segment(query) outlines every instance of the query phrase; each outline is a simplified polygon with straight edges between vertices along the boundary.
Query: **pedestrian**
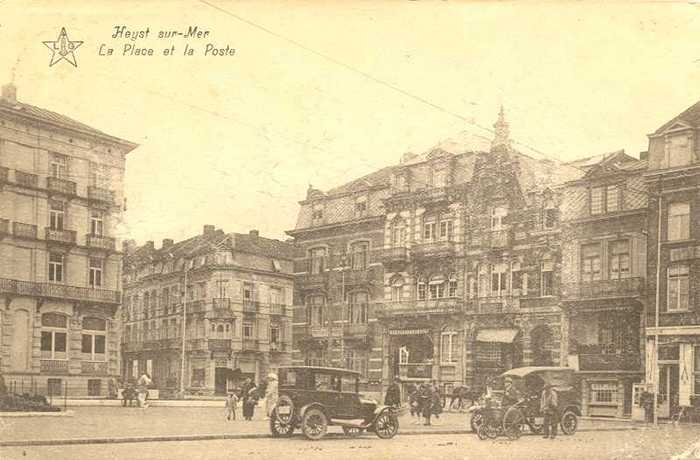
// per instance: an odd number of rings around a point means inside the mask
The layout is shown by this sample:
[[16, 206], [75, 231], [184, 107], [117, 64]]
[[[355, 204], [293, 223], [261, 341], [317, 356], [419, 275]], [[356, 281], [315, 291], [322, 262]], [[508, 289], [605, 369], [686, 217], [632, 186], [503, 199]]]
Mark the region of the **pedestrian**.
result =
[[225, 402], [225, 416], [228, 421], [236, 420], [236, 407], [238, 399], [234, 391], [230, 391], [227, 396]]
[[424, 383], [421, 387], [419, 395], [420, 401], [420, 408], [421, 413], [425, 420], [424, 425], [429, 427], [431, 424], [431, 417], [433, 413], [432, 404], [433, 404], [434, 394], [433, 388], [430, 384]]
[[438, 420], [443, 408], [443, 401], [440, 389], [437, 383], [434, 379], [432, 383], [431, 394], [431, 404], [430, 406], [432, 415], [434, 415]]
[[147, 373], [145, 373], [138, 379], [137, 383], [138, 401], [139, 407], [146, 409], [148, 406], [147, 400], [148, 396], [148, 388], [152, 383], [151, 376]]
[[557, 427], [559, 420], [558, 395], [552, 384], [546, 384], [543, 389], [542, 392], [540, 408], [541, 412], [544, 416], [544, 433], [543, 438], [555, 439], [557, 432]]
[[246, 421], [251, 421], [254, 415], [255, 407], [258, 401], [257, 389], [254, 383], [252, 386], [248, 392], [248, 393], [243, 401], [243, 416]]
[[270, 372], [268, 376], [266, 389], [265, 390], [265, 403], [266, 421], [272, 416], [272, 412], [277, 403], [278, 397], [278, 377], [274, 372]]
[[401, 402], [401, 397], [400, 388], [397, 382], [397, 379], [392, 379], [392, 381], [387, 389], [384, 401], [384, 405], [392, 407], [399, 407]]

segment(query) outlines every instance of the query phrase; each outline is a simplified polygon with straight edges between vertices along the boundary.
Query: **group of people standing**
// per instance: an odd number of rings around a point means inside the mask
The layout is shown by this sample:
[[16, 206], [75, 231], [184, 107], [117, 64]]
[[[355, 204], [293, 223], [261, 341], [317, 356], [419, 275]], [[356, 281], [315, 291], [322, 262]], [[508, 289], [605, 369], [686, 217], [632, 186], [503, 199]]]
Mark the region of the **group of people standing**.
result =
[[276, 374], [271, 372], [268, 376], [265, 384], [258, 387], [250, 378], [246, 378], [242, 385], [238, 391], [229, 391], [225, 403], [225, 418], [229, 421], [236, 420], [236, 409], [239, 399], [242, 404], [242, 413], [244, 420], [251, 421], [254, 415], [255, 408], [259, 400], [264, 397], [265, 403], [266, 419], [270, 417], [278, 398], [278, 379]]
[[[443, 406], [442, 395], [437, 382], [433, 380], [431, 383], [423, 383], [418, 386], [412, 383], [407, 386], [409, 405], [409, 409], [412, 416], [419, 418], [424, 417], [424, 425], [431, 425], [431, 419], [434, 415], [437, 419], [442, 412]], [[386, 391], [384, 405], [396, 407], [400, 406], [401, 397], [401, 393], [398, 381], [394, 379]]]

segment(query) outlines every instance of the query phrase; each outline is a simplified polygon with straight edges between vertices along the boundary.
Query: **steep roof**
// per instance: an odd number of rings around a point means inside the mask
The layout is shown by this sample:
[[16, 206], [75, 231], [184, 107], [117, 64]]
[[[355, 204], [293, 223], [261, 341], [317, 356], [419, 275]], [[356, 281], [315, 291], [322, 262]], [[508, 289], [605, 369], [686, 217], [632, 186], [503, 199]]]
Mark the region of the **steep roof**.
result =
[[654, 135], [663, 133], [663, 132], [674, 124], [680, 121], [685, 123], [691, 126], [696, 127], [700, 126], [700, 100], [687, 109], [663, 125], [659, 128], [653, 133]]
[[292, 244], [283, 241], [256, 236], [248, 234], [232, 233], [228, 235], [232, 238], [234, 250], [251, 254], [263, 255], [272, 258], [292, 260], [297, 256], [298, 248]]

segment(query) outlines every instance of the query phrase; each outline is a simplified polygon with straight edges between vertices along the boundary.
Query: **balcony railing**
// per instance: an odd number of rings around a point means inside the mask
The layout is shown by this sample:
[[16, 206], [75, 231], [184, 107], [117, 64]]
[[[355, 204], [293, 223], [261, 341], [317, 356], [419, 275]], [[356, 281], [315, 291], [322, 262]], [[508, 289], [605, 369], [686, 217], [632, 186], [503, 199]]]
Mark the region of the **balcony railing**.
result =
[[38, 234], [36, 225], [28, 224], [17, 222], [13, 222], [12, 228], [12, 232], [15, 237], [29, 239], [37, 239]]
[[383, 263], [387, 263], [406, 262], [409, 256], [408, 253], [408, 249], [404, 247], [397, 247], [393, 248], [385, 248], [378, 251], [376, 256], [379, 261]]
[[41, 359], [40, 364], [40, 370], [42, 373], [63, 374], [68, 374], [68, 360], [63, 360]]
[[639, 277], [614, 280], [600, 280], [588, 282], [574, 283], [569, 283], [565, 284], [562, 294], [565, 299], [570, 300], [577, 300], [607, 298], [626, 297], [636, 297], [644, 294], [644, 279]]
[[38, 175], [29, 173], [15, 170], [15, 183], [22, 186], [34, 188], [38, 187]]
[[249, 313], [257, 313], [259, 310], [259, 302], [250, 300], [244, 300], [242, 306], [244, 312]]
[[88, 247], [96, 249], [100, 249], [108, 251], [114, 251], [116, 247], [115, 238], [105, 236], [88, 234], [86, 236], [86, 242]]
[[208, 349], [207, 340], [203, 338], [199, 338], [197, 339], [189, 339], [187, 342], [187, 350], [192, 351], [207, 351]]
[[60, 193], [68, 195], [76, 195], [77, 185], [75, 182], [60, 178], [54, 177], [47, 177], [47, 188], [51, 191]]
[[519, 311], [520, 305], [520, 298], [507, 295], [501, 296], [479, 297], [476, 302], [476, 310], [478, 313], [487, 314], [500, 313], [515, 312]]
[[309, 366], [322, 367], [330, 367], [328, 361], [324, 358], [306, 358], [305, 363], [305, 365]]
[[209, 351], [231, 351], [231, 340], [227, 339], [214, 339], [210, 338], [208, 341]]
[[269, 350], [272, 352], [286, 352], [288, 348], [288, 344], [284, 342], [271, 342], [269, 345]]
[[284, 316], [286, 312], [286, 306], [283, 304], [277, 304], [274, 303], [270, 304], [270, 314], [273, 315], [280, 316]]
[[87, 375], [106, 375], [108, 370], [107, 362], [82, 361], [81, 364], [81, 373]]
[[244, 338], [242, 342], [242, 349], [245, 351], [257, 351], [259, 348], [259, 340], [255, 339]]
[[0, 218], [0, 235], [5, 235], [10, 234], [10, 222], [8, 219], [4, 219]]
[[412, 247], [411, 254], [415, 257], [442, 257], [454, 255], [455, 249], [455, 245], [453, 241], [433, 241], [419, 244]]
[[61, 284], [33, 282], [0, 278], [0, 293], [40, 297], [56, 299], [68, 299], [80, 301], [85, 301], [109, 304], [119, 304], [121, 299], [120, 291], [106, 290], [72, 286]]
[[114, 204], [114, 193], [110, 190], [101, 188], [93, 186], [88, 186], [88, 199], [94, 201], [98, 201], [110, 204]]
[[64, 244], [76, 244], [76, 232], [72, 230], [64, 230], [54, 229], [47, 227], [45, 230], [45, 236], [47, 241]]
[[8, 182], [9, 173], [9, 169], [5, 167], [0, 167], [0, 183], [3, 183]]
[[464, 311], [465, 307], [464, 299], [459, 298], [441, 298], [443, 299], [421, 300], [411, 300], [390, 302], [386, 302], [378, 306], [377, 311], [378, 315], [395, 317], [409, 315], [440, 314], [445, 314], [458, 313]]

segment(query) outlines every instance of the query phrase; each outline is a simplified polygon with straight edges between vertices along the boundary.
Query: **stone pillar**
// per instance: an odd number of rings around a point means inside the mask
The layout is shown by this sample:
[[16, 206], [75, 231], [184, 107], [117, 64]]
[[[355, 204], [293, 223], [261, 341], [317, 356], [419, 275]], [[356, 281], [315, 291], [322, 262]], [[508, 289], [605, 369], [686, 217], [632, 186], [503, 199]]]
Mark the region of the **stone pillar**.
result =
[[570, 314], [566, 311], [562, 309], [560, 331], [560, 366], [568, 366], [569, 345], [570, 323]]

